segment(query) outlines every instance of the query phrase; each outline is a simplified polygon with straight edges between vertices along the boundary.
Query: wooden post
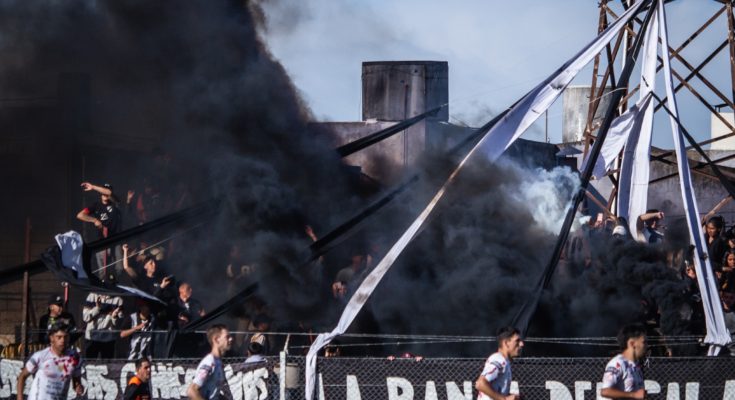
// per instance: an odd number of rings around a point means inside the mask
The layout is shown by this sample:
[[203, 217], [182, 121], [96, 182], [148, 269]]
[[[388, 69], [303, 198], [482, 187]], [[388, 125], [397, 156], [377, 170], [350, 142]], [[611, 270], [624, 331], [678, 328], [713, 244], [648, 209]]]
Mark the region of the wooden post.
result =
[[[29, 313], [30, 288], [29, 275], [27, 269], [23, 274], [22, 303], [22, 310], [23, 320], [21, 326], [21, 340], [23, 359], [27, 358], [29, 353], [28, 348], [29, 343], [28, 339]], [[31, 222], [30, 217], [27, 217], [25, 227], [25, 240], [24, 263], [30, 263], [30, 244]]]

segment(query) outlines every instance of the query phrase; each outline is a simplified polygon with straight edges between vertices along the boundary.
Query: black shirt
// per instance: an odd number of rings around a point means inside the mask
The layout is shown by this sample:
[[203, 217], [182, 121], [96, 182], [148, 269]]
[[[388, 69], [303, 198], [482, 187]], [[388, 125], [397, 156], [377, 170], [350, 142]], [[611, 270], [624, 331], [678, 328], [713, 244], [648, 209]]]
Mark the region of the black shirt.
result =
[[48, 334], [48, 330], [54, 323], [61, 322], [69, 327], [69, 332], [75, 331], [76, 327], [74, 317], [70, 313], [63, 311], [59, 316], [55, 317], [51, 317], [48, 313], [42, 316], [39, 321], [38, 343], [49, 344]]
[[725, 240], [721, 236], [717, 236], [712, 242], [709, 242], [707, 237], [705, 237], [708, 248], [708, 252], [710, 259], [711, 266], [715, 269], [719, 269], [717, 267], [722, 265], [724, 255], [728, 247]]
[[177, 298], [178, 308], [178, 316], [184, 316], [187, 320], [186, 322], [179, 320], [179, 324], [185, 324], [199, 318], [203, 308], [200, 302], [190, 297], [185, 303], [180, 297]]
[[[90, 207], [85, 208], [89, 214], [100, 220], [102, 224], [107, 230], [108, 235], [116, 233], [120, 231], [122, 218], [121, 213], [116, 204], [110, 201], [107, 205], [100, 202], [96, 202]], [[100, 236], [102, 236], [102, 232], [100, 229]]]
[[137, 376], [133, 376], [128, 383], [123, 396], [123, 400], [151, 400], [150, 385], [151, 384], [142, 382]]
[[143, 271], [139, 271], [137, 277], [133, 279], [134, 284], [140, 289], [144, 291], [149, 294], [154, 295], [160, 288], [160, 284], [162, 279], [157, 273], [152, 277], [148, 277]]

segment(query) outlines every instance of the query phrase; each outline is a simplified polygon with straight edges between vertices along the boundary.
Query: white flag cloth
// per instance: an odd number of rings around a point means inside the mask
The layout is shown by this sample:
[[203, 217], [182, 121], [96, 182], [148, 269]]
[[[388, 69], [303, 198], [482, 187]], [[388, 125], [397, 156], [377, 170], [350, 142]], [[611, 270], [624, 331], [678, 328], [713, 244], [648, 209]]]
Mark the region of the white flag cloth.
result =
[[[624, 147], [627, 140], [630, 134], [639, 130], [642, 123], [644, 114], [642, 111], [647, 108], [653, 96], [648, 95], [633, 106], [623, 114], [615, 119], [612, 123], [609, 129], [594, 168], [592, 176], [596, 179], [602, 178], [608, 171], [612, 169], [616, 158]], [[583, 171], [589, 159], [585, 158], [582, 169]]]
[[63, 266], [76, 272], [77, 279], [86, 279], [87, 275], [83, 268], [82, 255], [83, 246], [84, 242], [80, 234], [75, 231], [69, 231], [65, 233], [55, 235], [55, 240], [61, 251], [61, 259]]
[[487, 134], [488, 138], [485, 146], [488, 157], [492, 160], [496, 159], [529, 127], [545, 112], [571, 82], [581, 69], [585, 67], [614, 37], [621, 28], [634, 16], [645, 1], [641, 1], [634, 4], [592, 42], [548, 78], [529, 93], [497, 124]]
[[344, 333], [352, 322], [385, 274], [416, 234], [443, 195], [449, 185], [469, 158], [481, 146], [489, 160], [495, 160], [541, 115], [549, 108], [582, 68], [592, 60], [614, 37], [637, 12], [645, 1], [633, 5], [593, 41], [549, 77], [530, 92], [517, 104], [475, 145], [459, 164], [431, 201], [361, 284], [353, 295], [345, 308], [337, 325], [332, 332], [320, 334], [313, 343], [306, 357], [305, 380], [306, 400], [313, 400], [316, 380], [316, 354], [334, 338]]
[[704, 310], [707, 333], [704, 340], [706, 344], [723, 346], [731, 342], [731, 336], [725, 324], [723, 310], [718, 291], [715, 277], [708, 256], [708, 252], [699, 218], [699, 212], [693, 188], [684, 139], [679, 126], [674, 116], [678, 118], [678, 112], [673, 83], [671, 76], [667, 31], [663, 2], [659, 2], [658, 10], [660, 17], [660, 34], [662, 42], [662, 52], [664, 76], [664, 83], [667, 95], [667, 105], [673, 116], [670, 116], [672, 131], [677, 159], [680, 186], [691, 242], [695, 247], [694, 262], [699, 287]]
[[[633, 130], [628, 138], [621, 166], [618, 199], [618, 216], [626, 219], [629, 224], [629, 231], [638, 241], [646, 241], [637, 231], [636, 226], [638, 217], [646, 212], [647, 206], [648, 188], [650, 173], [650, 151], [652, 136], [654, 105], [649, 102], [647, 107], [643, 111], [643, 119], [639, 129]], [[659, 16], [655, 10], [645, 34], [641, 71], [640, 98], [642, 100], [655, 90], [659, 28]]]
[[148, 293], [137, 288], [121, 285], [115, 285], [115, 287], [124, 291], [146, 299], [154, 301], [163, 305], [166, 305], [166, 303], [158, 298]]

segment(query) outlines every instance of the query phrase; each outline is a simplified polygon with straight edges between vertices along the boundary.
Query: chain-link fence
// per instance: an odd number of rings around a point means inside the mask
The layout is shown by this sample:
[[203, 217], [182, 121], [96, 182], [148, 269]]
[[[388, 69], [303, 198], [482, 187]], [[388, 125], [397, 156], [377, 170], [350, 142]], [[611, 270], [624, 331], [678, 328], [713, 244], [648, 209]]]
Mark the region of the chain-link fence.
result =
[[[318, 360], [317, 398], [332, 399], [430, 399], [445, 400], [477, 398], [474, 383], [482, 370], [484, 359], [430, 359], [402, 358], [392, 360], [369, 358], [322, 358]], [[735, 357], [715, 358], [651, 358], [645, 361], [644, 370], [649, 399], [671, 400], [676, 399], [726, 399], [735, 398]], [[599, 384], [608, 358], [521, 358], [513, 362], [514, 389], [520, 392], [524, 399], [585, 400], [599, 399]], [[289, 357], [288, 361], [300, 374], [298, 386], [288, 390], [294, 398], [304, 398], [303, 373], [305, 364], [303, 357]]]
[[[280, 358], [276, 357], [267, 357], [265, 362], [249, 364], [242, 358], [223, 359], [226, 381], [220, 388], [223, 398], [235, 400], [276, 399], [282, 398], [280, 379]], [[105, 400], [122, 399], [128, 381], [135, 372], [134, 362], [124, 360], [96, 360], [85, 364], [82, 381], [85, 388], [83, 399], [94, 399]], [[199, 359], [171, 359], [167, 360], [154, 360], [151, 369], [151, 391], [153, 399], [177, 399], [186, 398], [187, 390], [194, 377]], [[17, 379], [23, 365], [22, 360], [0, 359], [0, 399], [15, 399], [17, 391]], [[30, 380], [26, 382], [24, 393], [27, 395], [31, 385]], [[76, 398], [71, 390], [68, 398]]]
[[[316, 399], [460, 400], [477, 398], [474, 383], [484, 365], [484, 359], [430, 358], [400, 358], [391, 360], [383, 358], [337, 358], [319, 358]], [[731, 357], [713, 358], [650, 358], [643, 364], [649, 400], [735, 399], [735, 358]], [[525, 400], [542, 399], [565, 400], [598, 400], [599, 382], [608, 359], [602, 358], [521, 358], [513, 362], [514, 383], [512, 389], [520, 392]], [[277, 399], [292, 400], [305, 398], [304, 387], [305, 357], [267, 357], [266, 363], [245, 364], [243, 359], [224, 359], [226, 383], [220, 387], [225, 398], [234, 400]], [[134, 363], [122, 360], [87, 362], [83, 382], [86, 388], [85, 399], [121, 399], [128, 380], [134, 372]], [[151, 389], [154, 399], [173, 399], [186, 398], [186, 391], [195, 373], [198, 359], [155, 360], [152, 367]], [[0, 399], [15, 399], [16, 382], [23, 361], [2, 359], [0, 363]]]

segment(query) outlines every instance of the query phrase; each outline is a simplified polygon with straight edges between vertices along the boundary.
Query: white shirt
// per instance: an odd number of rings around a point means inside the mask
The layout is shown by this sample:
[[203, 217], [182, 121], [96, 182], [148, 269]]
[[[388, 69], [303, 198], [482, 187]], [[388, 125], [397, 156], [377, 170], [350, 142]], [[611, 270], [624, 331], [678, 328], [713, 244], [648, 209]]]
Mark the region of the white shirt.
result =
[[605, 370], [602, 381], [602, 388], [614, 388], [626, 392], [633, 392], [644, 388], [644, 382], [643, 373], [641, 369], [635, 362], [627, 360], [621, 353], [609, 361]]
[[[486, 361], [483, 368], [482, 375], [488, 382], [493, 390], [502, 395], [509, 395], [512, 378], [511, 364], [509, 360], [504, 357], [499, 351], [490, 356]], [[479, 393], [478, 400], [488, 400], [491, 398], [483, 393]]]
[[74, 347], [67, 349], [62, 356], [58, 356], [53, 353], [50, 346], [33, 354], [25, 364], [26, 369], [30, 374], [35, 374], [32, 383], [28, 400], [49, 400], [66, 399], [69, 391], [69, 383], [72, 377], [80, 377], [82, 373], [82, 364], [80, 356]]
[[193, 382], [199, 387], [199, 391], [202, 397], [206, 399], [215, 399], [219, 398], [219, 386], [224, 383], [225, 377], [222, 363], [220, 358], [215, 358], [212, 354], [208, 354], [198, 365]]
[[[123, 302], [122, 298], [118, 296], [111, 296], [89, 292], [82, 313], [84, 322], [86, 322], [85, 339], [96, 341], [107, 342], [119, 340], [119, 332], [115, 332], [118, 328], [123, 319], [122, 313], [112, 312], [122, 306]], [[100, 307], [96, 306], [98, 298], [100, 301]]]

